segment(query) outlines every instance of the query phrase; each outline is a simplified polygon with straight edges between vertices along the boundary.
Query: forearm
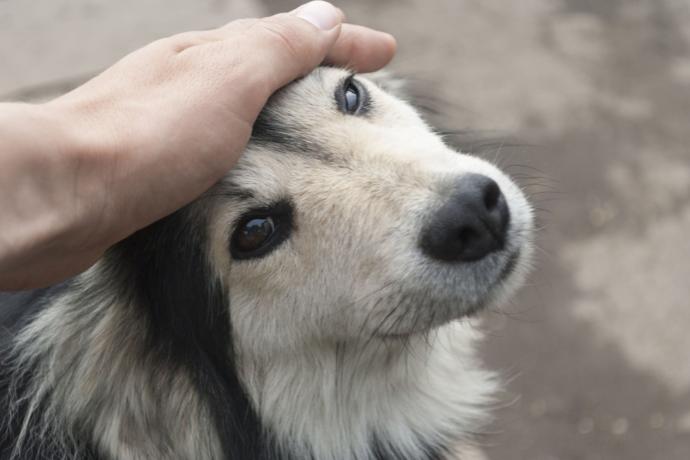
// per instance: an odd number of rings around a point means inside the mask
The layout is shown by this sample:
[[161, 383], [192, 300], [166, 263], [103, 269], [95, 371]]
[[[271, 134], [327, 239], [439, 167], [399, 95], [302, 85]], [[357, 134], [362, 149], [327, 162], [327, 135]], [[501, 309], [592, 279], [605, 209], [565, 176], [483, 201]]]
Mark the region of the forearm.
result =
[[69, 262], [69, 254], [86, 249], [74, 246], [82, 245], [84, 240], [79, 223], [85, 221], [78, 196], [82, 186], [77, 182], [80, 168], [83, 164], [85, 147], [79, 139], [75, 127], [70, 125], [69, 117], [49, 105], [15, 104], [0, 104], [0, 207], [2, 214], [0, 221], [0, 289], [14, 289], [55, 281], [44, 275], [49, 265], [58, 262]]

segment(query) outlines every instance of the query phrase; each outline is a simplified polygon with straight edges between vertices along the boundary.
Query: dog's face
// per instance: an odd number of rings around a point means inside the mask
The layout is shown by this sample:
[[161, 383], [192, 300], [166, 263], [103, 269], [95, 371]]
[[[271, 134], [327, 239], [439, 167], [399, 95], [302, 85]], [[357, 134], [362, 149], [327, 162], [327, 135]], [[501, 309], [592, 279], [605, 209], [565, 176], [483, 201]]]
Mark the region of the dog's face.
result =
[[306, 345], [328, 341], [337, 343], [402, 337], [425, 332], [500, 301], [522, 281], [531, 251], [532, 214], [524, 195], [509, 178], [488, 162], [452, 150], [430, 129], [410, 105], [363, 76], [354, 76], [341, 69], [321, 68], [274, 95], [256, 125], [253, 139], [236, 167], [210, 193], [214, 198], [211, 227], [211, 260], [229, 293], [233, 330], [243, 348], [272, 352], [299, 349]]

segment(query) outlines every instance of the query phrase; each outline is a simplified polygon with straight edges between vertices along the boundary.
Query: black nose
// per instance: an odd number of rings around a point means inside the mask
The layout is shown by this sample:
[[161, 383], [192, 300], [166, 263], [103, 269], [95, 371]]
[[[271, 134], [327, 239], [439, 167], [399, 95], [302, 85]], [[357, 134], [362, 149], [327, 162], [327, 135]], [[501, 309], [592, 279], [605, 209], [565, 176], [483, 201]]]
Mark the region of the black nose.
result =
[[433, 215], [421, 233], [420, 246], [424, 253], [434, 259], [445, 261], [477, 261], [493, 251], [502, 249], [505, 243], [510, 214], [505, 198], [496, 182], [488, 177], [477, 174], [468, 174], [460, 179], [447, 202]]

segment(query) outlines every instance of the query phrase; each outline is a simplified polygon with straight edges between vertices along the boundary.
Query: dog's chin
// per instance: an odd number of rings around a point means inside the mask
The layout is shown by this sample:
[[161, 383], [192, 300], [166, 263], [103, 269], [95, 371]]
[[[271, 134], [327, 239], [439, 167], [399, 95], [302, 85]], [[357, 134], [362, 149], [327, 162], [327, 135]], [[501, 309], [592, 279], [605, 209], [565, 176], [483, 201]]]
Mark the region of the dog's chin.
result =
[[490, 307], [498, 303], [507, 296], [508, 291], [512, 291], [511, 286], [522, 256], [520, 249], [510, 253], [505, 259], [504, 265], [498, 270], [495, 279], [491, 281], [482, 295], [470, 302], [453, 292], [444, 298], [438, 298], [431, 302], [420, 302], [421, 308], [424, 312], [414, 316], [410, 324], [404, 325], [384, 331], [377, 331], [374, 335], [386, 340], [408, 339], [414, 336], [426, 335], [454, 321], [475, 318]]
[[484, 301], [468, 305], [457, 299], [448, 301], [430, 303], [423, 305], [423, 312], [413, 316], [410, 320], [408, 324], [399, 324], [397, 327], [382, 331], [376, 331], [372, 334], [378, 338], [385, 340], [408, 340], [414, 337], [425, 337], [442, 327], [454, 321], [460, 321], [478, 316], [483, 311], [484, 311], [489, 303]]

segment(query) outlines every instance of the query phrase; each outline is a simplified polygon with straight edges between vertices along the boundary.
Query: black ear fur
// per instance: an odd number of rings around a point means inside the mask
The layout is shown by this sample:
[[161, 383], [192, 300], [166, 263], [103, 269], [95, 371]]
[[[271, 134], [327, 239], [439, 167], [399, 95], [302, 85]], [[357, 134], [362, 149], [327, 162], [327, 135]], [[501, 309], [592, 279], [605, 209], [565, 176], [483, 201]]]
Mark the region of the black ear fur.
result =
[[105, 258], [115, 278], [135, 296], [133, 304], [142, 308], [141, 315], [148, 324], [150, 348], [169, 366], [183, 366], [192, 378], [195, 388], [204, 399], [213, 416], [223, 451], [228, 459], [259, 458], [262, 441], [260, 424], [236, 372], [229, 312], [229, 299], [215, 273], [211, 270], [206, 254], [208, 238], [204, 213], [191, 213], [187, 210], [182, 210], [138, 232], [114, 247]]

